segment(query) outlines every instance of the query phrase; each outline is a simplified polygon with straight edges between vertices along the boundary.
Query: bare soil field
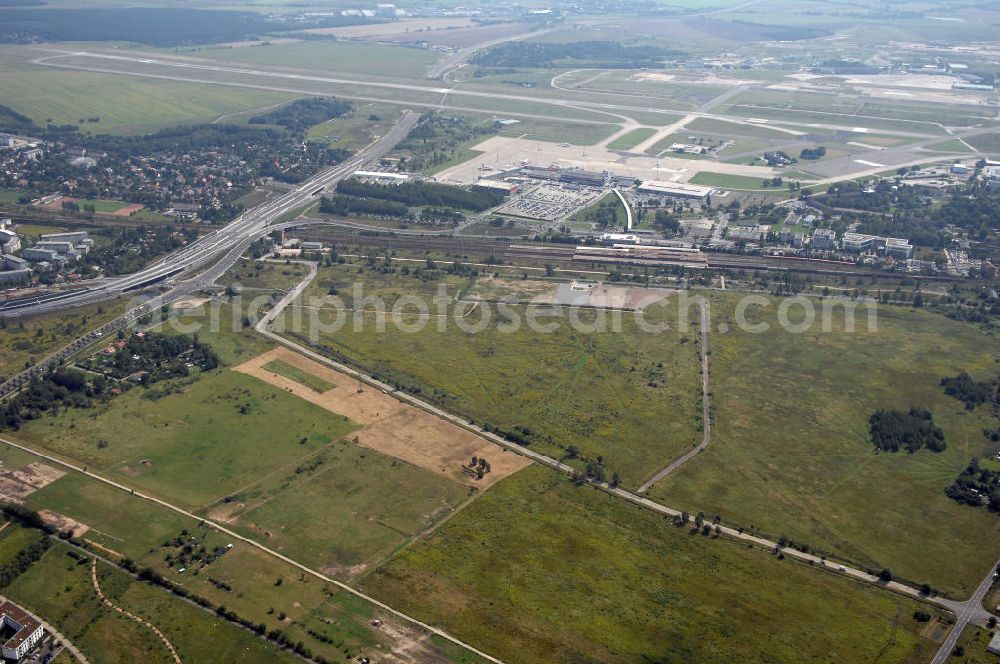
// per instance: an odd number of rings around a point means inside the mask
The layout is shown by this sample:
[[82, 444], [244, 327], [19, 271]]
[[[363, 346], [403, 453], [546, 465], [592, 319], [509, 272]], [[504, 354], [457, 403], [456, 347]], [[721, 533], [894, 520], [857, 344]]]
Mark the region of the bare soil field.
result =
[[[529, 465], [529, 460], [487, 441], [472, 433], [404, 403], [367, 385], [285, 348], [277, 348], [238, 366], [234, 370], [258, 378], [338, 415], [345, 416], [363, 427], [356, 434], [357, 444], [444, 476], [463, 484], [484, 489]], [[295, 381], [264, 369], [265, 365], [277, 358], [336, 386], [332, 390], [320, 393]], [[480, 480], [463, 472], [463, 467], [474, 456], [487, 459], [492, 469]]]
[[110, 214], [113, 216], [127, 217], [144, 209], [146, 207], [142, 204], [130, 204]]
[[89, 526], [66, 516], [46, 509], [38, 510], [38, 514], [45, 523], [51, 526], [61, 533], [71, 532], [74, 537], [80, 537], [89, 531]]
[[20, 503], [28, 496], [65, 475], [65, 473], [59, 470], [41, 463], [36, 462], [28, 465], [22, 469], [11, 471], [5, 469], [0, 471], [0, 499], [11, 502]]

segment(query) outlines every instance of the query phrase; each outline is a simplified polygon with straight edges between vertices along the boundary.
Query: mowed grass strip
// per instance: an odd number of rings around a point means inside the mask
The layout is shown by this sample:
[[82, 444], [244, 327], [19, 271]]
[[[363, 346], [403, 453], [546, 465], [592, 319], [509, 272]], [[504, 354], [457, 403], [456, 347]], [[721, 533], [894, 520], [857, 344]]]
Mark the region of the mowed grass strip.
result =
[[320, 393], [328, 391], [334, 388], [333, 384], [321, 378], [296, 367], [280, 359], [276, 359], [265, 364], [262, 368], [273, 373], [280, 375], [295, 381]]
[[362, 589], [480, 646], [506, 662], [761, 662], [914, 662], [930, 656], [937, 644], [917, 637], [922, 625], [911, 618], [919, 604], [774, 555], [725, 540], [690, 534], [657, 516], [541, 468], [532, 467], [500, 483], [428, 537], [410, 547], [361, 582]]
[[149, 399], [151, 392], [141, 388], [132, 389], [104, 406], [88, 410], [68, 410], [57, 416], [31, 421], [16, 437], [108, 473], [125, 484], [141, 487], [193, 510], [210, 504], [284, 467], [292, 465], [355, 429], [351, 422], [246, 375], [223, 369], [205, 374], [191, 384], [172, 385], [173, 393]]
[[[993, 456], [998, 446], [984, 438], [983, 429], [997, 426], [983, 411], [967, 411], [962, 403], [944, 394], [939, 380], [966, 370], [978, 380], [994, 379], [999, 372], [1000, 343], [977, 328], [930, 312], [879, 305], [876, 330], [868, 333], [866, 308], [858, 307], [854, 333], [846, 331], [842, 306], [829, 317], [831, 331], [824, 332], [820, 320], [803, 334], [784, 331], [777, 322], [778, 300], [771, 300], [767, 309], [754, 306], [746, 311], [750, 324], [767, 323], [770, 329], [756, 334], [739, 330], [734, 313], [737, 297], [713, 297], [713, 330], [725, 322], [731, 332], [712, 336], [713, 439], [708, 449], [651, 491], [653, 497], [674, 507], [722, 515], [736, 525], [756, 528], [776, 538], [783, 535], [818, 550], [836, 553], [878, 570], [887, 565], [895, 574], [919, 583], [926, 582], [962, 598], [968, 596], [1000, 554], [1000, 518], [986, 510], [960, 505], [943, 493], [973, 457]], [[928, 408], [946, 436], [945, 452], [877, 453], [870, 441], [869, 418], [878, 409], [907, 410], [912, 407]], [[797, 323], [800, 308], [793, 307], [789, 317]]]
[[[120, 134], [140, 134], [189, 122], [211, 122], [224, 114], [269, 106], [298, 98], [295, 94], [245, 88], [219, 86], [79, 71], [65, 71], [31, 65], [26, 62], [26, 51], [10, 47], [0, 49], [0, 85], [4, 90], [5, 103], [43, 127], [48, 122], [79, 126], [81, 131]], [[99, 122], [85, 122], [91, 118], [99, 118]]]
[[657, 130], [653, 128], [644, 127], [640, 127], [618, 137], [608, 144], [608, 148], [612, 150], [627, 150], [632, 148], [641, 143], [655, 134]]

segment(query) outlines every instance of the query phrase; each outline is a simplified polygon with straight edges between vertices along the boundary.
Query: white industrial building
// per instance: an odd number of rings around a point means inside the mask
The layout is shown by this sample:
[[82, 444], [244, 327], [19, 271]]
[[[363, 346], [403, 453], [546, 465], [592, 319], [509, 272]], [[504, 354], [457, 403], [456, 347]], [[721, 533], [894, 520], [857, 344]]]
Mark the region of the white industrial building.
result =
[[639, 185], [638, 190], [641, 193], [654, 194], [678, 198], [698, 199], [704, 201], [708, 199], [714, 191], [713, 188], [685, 183], [670, 182], [664, 181], [646, 181]]
[[908, 240], [900, 238], [888, 238], [879, 236], [848, 232], [844, 234], [842, 241], [842, 250], [857, 253], [883, 253], [894, 257], [907, 259], [912, 257], [914, 248]]
[[13, 231], [0, 229], [0, 254], [13, 254], [21, 249], [21, 244], [20, 237], [15, 233]]
[[397, 182], [405, 181], [409, 179], [409, 174], [375, 171], [366, 171], [360, 170], [353, 173], [353, 176], [362, 179], [367, 179], [384, 181]]
[[89, 237], [88, 231], [78, 231], [76, 232], [69, 232], [50, 234], [44, 234], [40, 236], [40, 242], [67, 242], [75, 245], [86, 241]]

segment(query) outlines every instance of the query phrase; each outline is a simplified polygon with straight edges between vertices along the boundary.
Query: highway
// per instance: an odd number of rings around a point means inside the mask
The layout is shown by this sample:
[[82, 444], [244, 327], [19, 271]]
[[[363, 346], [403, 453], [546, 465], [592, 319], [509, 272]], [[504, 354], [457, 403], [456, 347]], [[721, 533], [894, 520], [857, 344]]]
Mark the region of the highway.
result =
[[[102, 280], [99, 284], [71, 291], [52, 293], [0, 303], [0, 317], [13, 317], [49, 313], [63, 309], [109, 300], [129, 291], [136, 291], [163, 280], [179, 277], [205, 267], [222, 254], [233, 255], [233, 263], [253, 241], [261, 236], [260, 232], [288, 213], [304, 206], [319, 196], [322, 191], [387, 154], [408, 134], [419, 119], [419, 115], [411, 111], [405, 111], [398, 122], [386, 134], [346, 161], [322, 171], [290, 191], [245, 212], [228, 225], [200, 238], [178, 251], [135, 273]], [[219, 270], [221, 263], [188, 285], [191, 291], [212, 284], [232, 263]], [[239, 253], [232, 254], [239, 247]]]

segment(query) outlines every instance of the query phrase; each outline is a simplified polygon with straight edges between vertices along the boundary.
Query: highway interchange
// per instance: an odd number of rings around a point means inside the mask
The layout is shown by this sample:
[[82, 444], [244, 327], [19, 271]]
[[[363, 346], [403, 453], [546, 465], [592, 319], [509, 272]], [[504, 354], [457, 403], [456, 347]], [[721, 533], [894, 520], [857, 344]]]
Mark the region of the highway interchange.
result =
[[178, 285], [172, 290], [191, 292], [210, 285], [232, 265], [253, 241], [270, 232], [269, 226], [285, 215], [301, 208], [317, 198], [324, 190], [389, 153], [410, 131], [419, 119], [418, 114], [406, 110], [397, 123], [382, 137], [345, 162], [324, 170], [290, 191], [245, 212], [228, 225], [198, 239], [182, 249], [135, 273], [103, 280], [92, 286], [64, 292], [52, 293], [0, 303], [0, 318], [50, 313], [67, 308], [102, 302], [169, 278], [177, 278], [209, 265], [220, 256], [225, 257], [210, 269]]

